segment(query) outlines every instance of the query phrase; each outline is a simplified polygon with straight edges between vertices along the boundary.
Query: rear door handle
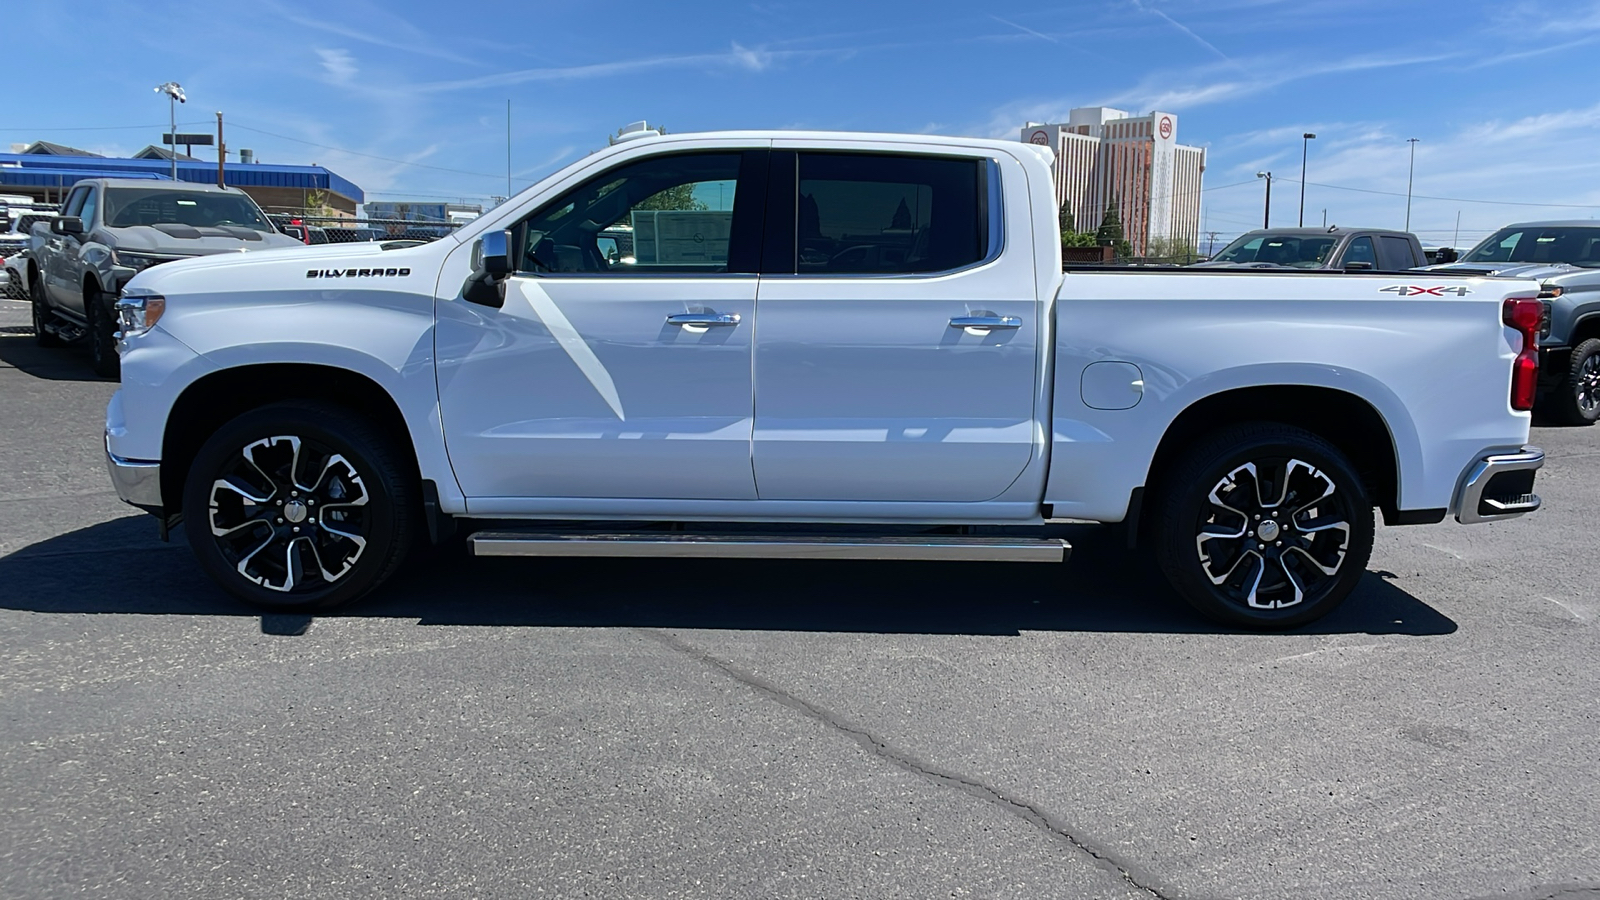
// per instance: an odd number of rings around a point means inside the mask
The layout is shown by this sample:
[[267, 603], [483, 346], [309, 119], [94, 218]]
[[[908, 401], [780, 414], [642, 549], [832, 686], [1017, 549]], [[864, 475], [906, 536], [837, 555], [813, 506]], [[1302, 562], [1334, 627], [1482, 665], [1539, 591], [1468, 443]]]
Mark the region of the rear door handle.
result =
[[688, 313], [670, 315], [665, 318], [668, 323], [683, 326], [737, 326], [740, 322], [740, 316], [736, 313], [721, 314], [715, 313]]
[[949, 319], [949, 326], [957, 328], [985, 328], [992, 329], [996, 328], [1013, 329], [1022, 327], [1022, 318], [1014, 316], [960, 316]]

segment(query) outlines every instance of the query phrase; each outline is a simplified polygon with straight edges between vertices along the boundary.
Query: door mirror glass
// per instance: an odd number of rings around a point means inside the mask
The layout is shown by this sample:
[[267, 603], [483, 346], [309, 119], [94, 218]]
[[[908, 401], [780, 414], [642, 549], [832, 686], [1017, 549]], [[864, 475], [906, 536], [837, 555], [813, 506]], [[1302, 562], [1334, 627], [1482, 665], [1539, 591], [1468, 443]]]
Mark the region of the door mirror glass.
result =
[[74, 216], [60, 216], [52, 220], [52, 230], [58, 234], [82, 234], [84, 230], [81, 218]]

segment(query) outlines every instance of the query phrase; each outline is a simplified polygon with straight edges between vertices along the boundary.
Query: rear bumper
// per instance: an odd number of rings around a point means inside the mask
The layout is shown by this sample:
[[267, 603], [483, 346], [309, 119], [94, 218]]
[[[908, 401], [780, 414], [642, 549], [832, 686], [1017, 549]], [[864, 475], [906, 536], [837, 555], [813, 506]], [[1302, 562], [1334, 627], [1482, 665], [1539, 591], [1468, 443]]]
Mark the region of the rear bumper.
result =
[[1453, 505], [1456, 520], [1463, 524], [1474, 524], [1515, 518], [1540, 509], [1541, 499], [1532, 491], [1535, 477], [1545, 458], [1543, 451], [1536, 447], [1526, 447], [1514, 452], [1501, 451], [1483, 455], [1465, 471]]
[[106, 449], [107, 468], [114, 487], [120, 499], [132, 505], [145, 509], [159, 509], [163, 506], [161, 492], [160, 463], [153, 461], [126, 459], [111, 453], [108, 445]]

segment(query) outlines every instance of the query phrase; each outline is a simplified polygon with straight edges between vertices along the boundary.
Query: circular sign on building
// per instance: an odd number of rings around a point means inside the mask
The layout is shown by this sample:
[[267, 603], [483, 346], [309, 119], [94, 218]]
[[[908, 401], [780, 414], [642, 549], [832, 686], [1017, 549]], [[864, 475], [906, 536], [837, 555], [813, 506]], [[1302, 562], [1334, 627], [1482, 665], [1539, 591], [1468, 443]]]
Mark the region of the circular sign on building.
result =
[[1173, 132], [1173, 123], [1170, 116], [1162, 116], [1159, 122], [1159, 132], [1162, 139], [1171, 139]]
[[1048, 133], [1042, 130], [1037, 130], [1030, 137], [1029, 142], [1036, 145], [1047, 146], [1050, 144]]

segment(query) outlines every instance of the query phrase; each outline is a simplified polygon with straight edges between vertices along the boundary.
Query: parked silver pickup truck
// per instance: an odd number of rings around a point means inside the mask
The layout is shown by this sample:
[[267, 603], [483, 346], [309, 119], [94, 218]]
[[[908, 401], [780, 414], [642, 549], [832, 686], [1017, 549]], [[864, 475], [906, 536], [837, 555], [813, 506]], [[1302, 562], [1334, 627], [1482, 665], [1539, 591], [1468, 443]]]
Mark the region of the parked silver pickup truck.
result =
[[91, 179], [74, 185], [58, 217], [35, 224], [30, 234], [29, 286], [36, 340], [43, 346], [56, 346], [88, 336], [95, 373], [109, 377], [119, 375], [113, 304], [123, 285], [138, 272], [153, 265], [191, 257], [250, 250], [304, 245], [276, 231], [253, 200], [238, 189], [131, 179]]

